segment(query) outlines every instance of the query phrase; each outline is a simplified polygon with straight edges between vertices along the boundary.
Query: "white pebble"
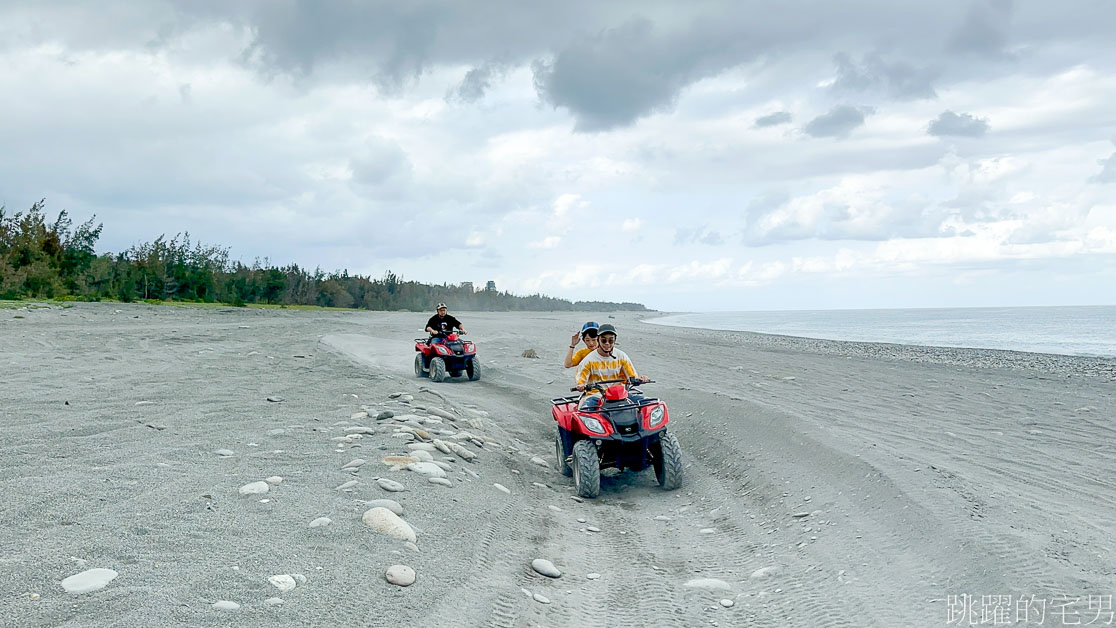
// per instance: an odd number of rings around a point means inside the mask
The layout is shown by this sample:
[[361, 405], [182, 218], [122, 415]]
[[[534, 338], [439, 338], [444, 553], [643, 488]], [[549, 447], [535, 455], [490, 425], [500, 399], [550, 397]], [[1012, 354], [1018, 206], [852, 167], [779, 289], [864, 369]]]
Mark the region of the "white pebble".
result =
[[381, 507], [375, 507], [365, 512], [362, 518], [364, 524], [376, 531], [391, 537], [407, 541], [416, 542], [417, 538], [413, 528], [405, 521], [389, 509]]
[[595, 580], [600, 578], [602, 576], [598, 573], [590, 573], [586, 575], [586, 578], [590, 580]]
[[232, 601], [221, 600], [223, 601], [218, 601], [212, 604], [212, 608], [219, 610], [236, 610], [240, 608], [240, 604]]
[[219, 456], [226, 457], [235, 455], [234, 451], [227, 449], [219, 449], [212, 452]]
[[265, 479], [266, 482], [271, 485], [277, 485], [283, 482], [283, 478], [279, 476], [272, 476]]
[[270, 487], [265, 481], [257, 481], [245, 485], [239, 488], [239, 494], [243, 496], [248, 495], [264, 494], [270, 491]]
[[73, 594], [82, 594], [102, 589], [119, 574], [111, 569], [98, 568], [93, 568], [68, 577], [61, 581], [61, 585], [66, 592]]
[[532, 561], [531, 566], [533, 570], [542, 575], [552, 578], [557, 578], [561, 576], [561, 572], [551, 561], [541, 558], [537, 558]]
[[386, 570], [385, 576], [388, 582], [400, 586], [409, 586], [415, 582], [416, 576], [414, 569], [405, 565], [393, 565]]
[[353, 460], [352, 460], [341, 467], [341, 469], [353, 469], [358, 468], [367, 463], [365, 459], [358, 458]]
[[698, 578], [686, 582], [683, 586], [690, 587], [731, 590], [731, 586], [730, 584], [722, 580], [711, 578]]
[[378, 485], [384, 490], [391, 492], [400, 492], [405, 490], [405, 487], [401, 484], [395, 481], [385, 478], [379, 478], [377, 481]]
[[278, 575], [269, 576], [268, 581], [282, 592], [286, 592], [295, 588], [296, 584], [292, 576], [285, 574]]
[[494, 483], [493, 486], [504, 493], [511, 494], [511, 490], [501, 484], [497, 483]]
[[354, 487], [360, 483], [356, 480], [350, 480], [335, 488], [335, 490], [343, 490]]
[[333, 521], [327, 517], [319, 517], [310, 522], [309, 525], [310, 528], [314, 528], [321, 527], [329, 525]]
[[730, 599], [721, 599], [719, 602], [723, 607], [728, 608], [732, 607], [734, 605], [734, 601]]
[[450, 479], [439, 477], [429, 477], [427, 482], [431, 483], [445, 486], [452, 487], [452, 483]]
[[264, 603], [270, 606], [282, 605], [285, 601], [280, 598], [276, 597], [266, 599]]
[[536, 601], [543, 604], [551, 604], [550, 599], [540, 593], [534, 593], [532, 597]]

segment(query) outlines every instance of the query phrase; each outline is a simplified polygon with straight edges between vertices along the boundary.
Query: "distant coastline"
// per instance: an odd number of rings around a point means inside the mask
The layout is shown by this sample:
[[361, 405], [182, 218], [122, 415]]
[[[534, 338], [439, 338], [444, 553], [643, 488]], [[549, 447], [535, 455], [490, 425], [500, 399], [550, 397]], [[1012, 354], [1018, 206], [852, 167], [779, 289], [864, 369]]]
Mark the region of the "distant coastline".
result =
[[879, 343], [931, 347], [982, 349], [1085, 357], [1116, 358], [1116, 305], [990, 308], [956, 308], [784, 311], [664, 313], [660, 316], [644, 317], [644, 321], [653, 324], [715, 330], [745, 332], [832, 341]]

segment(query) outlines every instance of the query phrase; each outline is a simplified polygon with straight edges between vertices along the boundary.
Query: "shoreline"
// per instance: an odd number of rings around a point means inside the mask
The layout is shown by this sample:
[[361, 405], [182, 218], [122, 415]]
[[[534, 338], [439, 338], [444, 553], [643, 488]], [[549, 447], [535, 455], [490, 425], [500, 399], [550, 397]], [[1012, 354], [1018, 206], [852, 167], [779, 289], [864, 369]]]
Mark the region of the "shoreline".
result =
[[[1104, 377], [1116, 382], [1116, 357], [1090, 356], [1035, 352], [1006, 349], [909, 344], [882, 342], [826, 339], [781, 334], [656, 323], [645, 318], [641, 322], [660, 327], [732, 335], [755, 346], [778, 347], [806, 352], [851, 357], [875, 358], [950, 365], [1031, 370], [1057, 375], [1077, 375], [1089, 377]], [[674, 313], [663, 313], [668, 316]]]

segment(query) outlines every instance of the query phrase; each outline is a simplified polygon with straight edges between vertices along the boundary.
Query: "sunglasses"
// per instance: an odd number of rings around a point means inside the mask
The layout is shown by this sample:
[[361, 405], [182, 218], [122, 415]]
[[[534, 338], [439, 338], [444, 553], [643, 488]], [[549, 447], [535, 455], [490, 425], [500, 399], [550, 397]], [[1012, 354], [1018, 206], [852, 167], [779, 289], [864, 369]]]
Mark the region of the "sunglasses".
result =
[[598, 338], [599, 342], [603, 344], [613, 344], [617, 338], [611, 337], [602, 336]]

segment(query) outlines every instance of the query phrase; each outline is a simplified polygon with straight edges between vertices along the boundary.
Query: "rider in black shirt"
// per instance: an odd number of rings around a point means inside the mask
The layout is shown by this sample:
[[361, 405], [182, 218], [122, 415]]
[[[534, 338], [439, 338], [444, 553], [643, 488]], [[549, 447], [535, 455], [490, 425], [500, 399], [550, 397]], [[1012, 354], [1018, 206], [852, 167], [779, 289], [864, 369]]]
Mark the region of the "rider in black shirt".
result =
[[447, 332], [451, 331], [456, 327], [462, 335], [468, 334], [461, 324], [455, 317], [447, 314], [447, 307], [445, 303], [438, 303], [436, 310], [436, 314], [429, 319], [425, 330], [432, 335], [431, 340], [436, 340], [436, 336], [444, 331]]

